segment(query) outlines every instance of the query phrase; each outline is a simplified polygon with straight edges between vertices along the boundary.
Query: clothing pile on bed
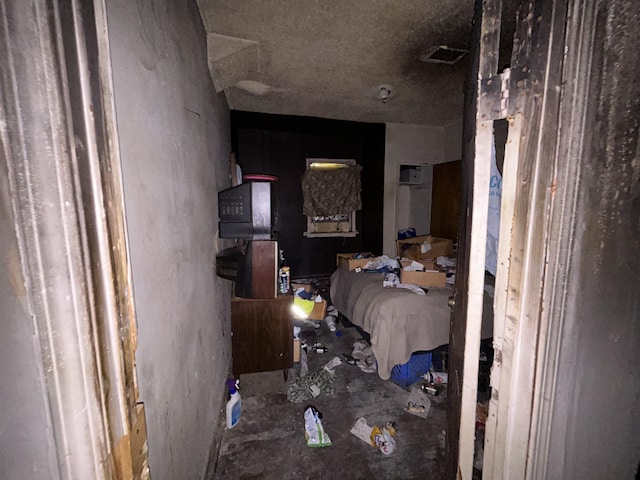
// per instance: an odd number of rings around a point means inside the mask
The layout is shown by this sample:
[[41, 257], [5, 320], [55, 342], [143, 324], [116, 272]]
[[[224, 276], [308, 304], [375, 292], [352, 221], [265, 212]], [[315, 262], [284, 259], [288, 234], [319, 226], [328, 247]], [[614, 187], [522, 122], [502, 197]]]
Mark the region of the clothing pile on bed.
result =
[[[425, 290], [417, 285], [406, 283], [401, 283], [399, 274], [401, 269], [409, 271], [423, 271], [425, 266], [420, 263], [415, 261], [403, 268], [397, 259], [393, 259], [385, 255], [382, 255], [371, 259], [363, 268], [363, 272], [376, 273], [385, 273], [383, 284], [384, 288], [403, 288], [411, 291], [419, 295], [426, 295]], [[437, 258], [437, 264], [448, 272], [446, 283], [452, 285], [455, 280], [455, 269], [456, 261], [455, 257], [448, 257], [442, 256]]]

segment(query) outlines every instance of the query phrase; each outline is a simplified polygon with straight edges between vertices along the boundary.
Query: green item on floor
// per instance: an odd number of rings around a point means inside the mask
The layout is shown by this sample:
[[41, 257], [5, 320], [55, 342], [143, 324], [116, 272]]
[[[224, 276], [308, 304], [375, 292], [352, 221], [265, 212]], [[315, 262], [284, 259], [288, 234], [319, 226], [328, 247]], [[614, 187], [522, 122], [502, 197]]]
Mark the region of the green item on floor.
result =
[[297, 403], [316, 397], [321, 393], [328, 395], [334, 395], [334, 374], [324, 368], [308, 374], [291, 382], [287, 389], [287, 397], [290, 402]]
[[331, 446], [332, 442], [331, 440], [324, 430], [322, 423], [322, 414], [314, 407], [310, 405], [305, 410], [304, 416], [305, 424], [305, 435], [306, 445], [310, 447], [324, 447]]

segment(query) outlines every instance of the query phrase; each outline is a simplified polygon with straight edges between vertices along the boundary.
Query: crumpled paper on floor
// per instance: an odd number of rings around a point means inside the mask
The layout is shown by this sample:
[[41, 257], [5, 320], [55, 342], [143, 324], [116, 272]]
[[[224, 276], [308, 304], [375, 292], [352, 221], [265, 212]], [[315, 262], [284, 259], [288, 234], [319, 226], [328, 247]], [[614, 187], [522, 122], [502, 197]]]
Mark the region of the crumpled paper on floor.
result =
[[407, 412], [422, 418], [427, 418], [431, 407], [431, 402], [427, 394], [420, 389], [413, 387], [410, 390], [404, 409]]
[[353, 347], [352, 357], [356, 359], [356, 363], [361, 370], [366, 373], [375, 373], [377, 369], [377, 365], [375, 356], [370, 346], [364, 341], [361, 340], [354, 342]]

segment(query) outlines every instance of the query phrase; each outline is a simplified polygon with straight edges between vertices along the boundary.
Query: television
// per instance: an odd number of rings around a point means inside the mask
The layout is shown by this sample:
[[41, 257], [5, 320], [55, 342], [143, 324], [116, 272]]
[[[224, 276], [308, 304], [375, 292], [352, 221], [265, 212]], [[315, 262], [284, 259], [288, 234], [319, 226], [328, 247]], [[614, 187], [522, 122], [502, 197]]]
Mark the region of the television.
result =
[[270, 182], [262, 181], [246, 182], [234, 187], [223, 190], [218, 193], [219, 227], [219, 237], [228, 239], [267, 240], [271, 239], [272, 215], [272, 188]]
[[269, 240], [252, 241], [220, 251], [216, 256], [216, 274], [221, 277], [235, 282], [234, 293], [236, 297], [268, 299], [277, 297], [278, 275], [278, 242]]

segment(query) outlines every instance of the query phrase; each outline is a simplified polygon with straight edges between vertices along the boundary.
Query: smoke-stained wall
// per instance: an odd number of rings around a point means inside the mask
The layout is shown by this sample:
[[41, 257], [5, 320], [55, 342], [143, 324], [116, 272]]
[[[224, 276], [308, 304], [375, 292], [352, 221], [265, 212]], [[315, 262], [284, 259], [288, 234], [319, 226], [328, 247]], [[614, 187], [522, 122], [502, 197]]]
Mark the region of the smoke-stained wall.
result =
[[196, 2], [164, 0], [151, 2], [117, 0], [107, 4], [118, 132], [121, 150], [126, 211], [138, 328], [137, 368], [141, 401], [145, 402], [151, 474], [154, 479], [203, 479], [220, 423], [220, 412], [224, 398], [224, 384], [230, 363], [230, 282], [216, 278], [214, 271], [217, 225], [217, 191], [228, 186], [229, 128], [229, 112], [224, 96], [214, 92], [207, 65], [206, 37]]

